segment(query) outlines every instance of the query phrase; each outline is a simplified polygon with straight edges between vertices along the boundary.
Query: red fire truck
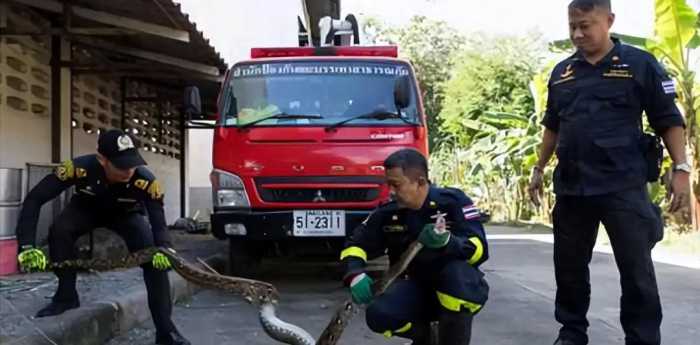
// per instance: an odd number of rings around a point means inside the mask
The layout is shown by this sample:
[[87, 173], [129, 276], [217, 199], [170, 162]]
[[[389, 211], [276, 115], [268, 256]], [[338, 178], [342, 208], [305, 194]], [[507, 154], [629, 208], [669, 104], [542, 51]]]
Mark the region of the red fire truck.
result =
[[420, 93], [411, 63], [397, 57], [397, 46], [330, 45], [319, 47], [255, 48], [251, 50], [251, 59], [235, 63], [227, 73], [220, 92], [216, 125], [214, 129], [212, 185], [213, 197], [212, 232], [216, 237], [230, 241], [230, 274], [249, 275], [264, 254], [338, 254], [345, 239], [380, 202], [389, 198], [389, 192], [384, 182], [383, 160], [391, 153], [402, 148], [415, 148], [428, 155], [427, 131]]

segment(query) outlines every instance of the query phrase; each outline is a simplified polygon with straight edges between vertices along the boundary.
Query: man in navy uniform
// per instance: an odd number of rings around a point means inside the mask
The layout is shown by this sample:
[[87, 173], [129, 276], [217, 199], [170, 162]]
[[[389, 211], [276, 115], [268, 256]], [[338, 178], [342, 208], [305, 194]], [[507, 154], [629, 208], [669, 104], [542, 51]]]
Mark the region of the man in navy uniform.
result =
[[615, 18], [609, 0], [573, 0], [568, 7], [570, 37], [577, 50], [575, 54], [561, 62], [554, 69], [550, 78], [548, 104], [543, 123], [545, 127], [539, 161], [534, 169], [529, 189], [534, 203], [539, 204], [543, 171], [555, 149], [559, 161], [554, 173], [554, 187], [556, 202], [553, 212], [555, 273], [557, 285], [555, 316], [562, 325], [556, 345], [583, 345], [588, 343], [587, 330], [589, 324], [586, 318], [590, 300], [589, 265], [599, 225], [602, 221], [610, 238], [621, 279], [622, 290], [620, 319], [626, 335], [626, 345], [659, 345], [662, 313], [650, 249], [663, 237], [663, 226], [659, 208], [650, 201], [645, 184], [656, 179], [655, 166], [661, 152], [654, 149], [653, 141], [642, 130], [642, 112], [646, 113], [648, 123], [658, 136], [662, 137], [673, 161], [671, 190], [674, 195], [670, 210], [674, 212], [685, 207], [689, 196], [689, 166], [686, 161], [684, 141], [684, 121], [675, 104], [676, 92], [673, 81], [650, 53], [624, 44], [608, 35]]
[[[393, 196], [393, 200], [380, 206], [354, 231], [341, 255], [341, 259], [348, 266], [344, 281], [350, 287], [352, 298], [356, 303], [369, 304], [366, 313], [367, 325], [374, 331], [389, 336], [393, 335], [411, 339], [414, 345], [428, 344], [430, 333], [429, 322], [439, 320], [439, 345], [465, 345], [470, 343], [472, 317], [482, 308], [488, 297], [488, 287], [478, 266], [488, 259], [488, 248], [478, 209], [462, 191], [450, 188], [439, 188], [429, 183], [427, 161], [421, 153], [412, 149], [403, 149], [392, 154], [384, 162], [387, 183]], [[388, 253], [390, 262], [394, 263], [415, 239], [425, 245], [413, 260], [402, 278], [398, 279], [381, 295], [374, 298], [371, 287], [374, 281], [365, 273], [366, 260]], [[435, 223], [439, 215], [444, 215], [449, 231], [443, 232], [435, 231]]]
[[[20, 248], [18, 260], [24, 271], [43, 270], [48, 265], [44, 253], [35, 247], [36, 226], [41, 206], [71, 186], [75, 186], [75, 195], [49, 229], [49, 249], [51, 261], [58, 262], [75, 258], [74, 243], [82, 235], [97, 227], [106, 227], [114, 231], [124, 239], [130, 252], [154, 246], [171, 248], [171, 243], [167, 230], [163, 207], [163, 194], [159, 182], [151, 172], [143, 166], [147, 164], [140, 155], [131, 138], [120, 130], [109, 130], [99, 136], [97, 154], [83, 156], [63, 162], [53, 173], [47, 176], [31, 190], [25, 199], [16, 230]], [[171, 308], [170, 287], [167, 271], [172, 265], [163, 254], [157, 253], [151, 262], [142, 266], [148, 297], [148, 303], [156, 330], [156, 344], [185, 345], [190, 343], [180, 335], [171, 319]], [[58, 287], [50, 303], [38, 312], [36, 318], [61, 314], [67, 310], [80, 307], [76, 286], [76, 272], [72, 269], [56, 269], [55, 273], [58, 278]], [[143, 215], [148, 214], [148, 222]]]

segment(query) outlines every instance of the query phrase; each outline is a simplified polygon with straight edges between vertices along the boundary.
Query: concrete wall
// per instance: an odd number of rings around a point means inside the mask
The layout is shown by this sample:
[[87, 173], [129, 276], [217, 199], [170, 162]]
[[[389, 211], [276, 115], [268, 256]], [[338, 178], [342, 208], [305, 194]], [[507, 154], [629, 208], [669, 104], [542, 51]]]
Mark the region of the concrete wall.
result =
[[180, 216], [180, 175], [179, 161], [162, 155], [149, 152], [142, 152], [142, 155], [148, 163], [148, 167], [155, 175], [161, 183], [164, 188], [165, 196], [164, 202], [165, 206], [165, 214], [168, 224], [174, 223]]
[[[13, 37], [9, 38], [0, 36], [0, 167], [24, 169], [21, 187], [22, 195], [26, 194], [27, 182], [29, 178], [26, 167], [28, 162], [51, 162], [51, 119], [49, 115], [51, 98], [50, 86], [51, 82], [50, 67], [50, 41], [46, 38]], [[47, 25], [37, 18], [33, 19], [8, 6], [0, 9], [1, 23], [5, 18], [10, 28], [32, 29], [38, 24]], [[40, 232], [45, 234], [49, 221], [55, 211], [54, 205], [47, 205], [42, 211], [40, 218]], [[16, 224], [16, 214], [12, 214], [11, 219], [3, 219], [0, 224], [12, 224], [10, 229], [0, 229], [1, 233], [14, 234], [14, 224]], [[9, 212], [4, 215], [10, 217]]]
[[[22, 187], [25, 196], [28, 182], [32, 186], [51, 171], [51, 167], [38, 168], [30, 181], [26, 168], [28, 162], [46, 165], [52, 162], [51, 103], [51, 69], [49, 63], [51, 59], [50, 41], [45, 37], [0, 37], [0, 167], [25, 169]], [[119, 80], [91, 75], [71, 76], [68, 68], [61, 71], [61, 100], [60, 123], [61, 141], [59, 151], [61, 160], [95, 152], [98, 131], [121, 126], [121, 93]], [[180, 186], [179, 149], [171, 145], [180, 135], [175, 132], [164, 137], [164, 142], [153, 143], [150, 139], [150, 134], [145, 134], [153, 127], [141, 124], [132, 126], [141, 129], [141, 135], [136, 136], [143, 143], [148, 145], [149, 151], [140, 150], [164, 188], [165, 194], [166, 220], [172, 224], [180, 215]], [[19, 7], [9, 6], [1, 13], [7, 15], [8, 27], [24, 30], [39, 29], [35, 25], [48, 26], [40, 16], [33, 16]], [[62, 203], [49, 203], [43, 207], [37, 231], [40, 244], [44, 240], [53, 217], [61, 209]], [[156, 117], [151, 106], [149, 115], [145, 113], [144, 106], [140, 105], [133, 110], [143, 117]], [[70, 48], [69, 43], [62, 41], [64, 60], [69, 57]], [[78, 125], [73, 128], [72, 119]], [[169, 125], [168, 130], [175, 129]]]
[[[212, 199], [212, 190], [210, 186], [206, 186], [204, 187], [190, 187], [188, 193], [189, 204], [188, 211], [188, 216], [193, 217], [196, 213], [199, 218], [196, 218], [200, 221], [208, 222], [210, 214], [213, 210]], [[196, 212], [199, 211], [199, 214]]]
[[212, 209], [211, 186], [209, 179], [209, 174], [212, 169], [212, 140], [213, 142], [212, 130], [195, 129], [193, 130], [188, 130], [188, 150], [187, 154], [188, 174], [189, 187], [188, 192], [188, 216], [193, 216], [199, 210], [198, 219], [208, 221], [208, 217]]
[[[50, 68], [48, 64], [50, 56], [48, 41], [44, 40], [37, 41], [27, 38], [0, 38], [0, 166], [14, 168], [25, 168], [27, 162], [49, 162], [51, 158], [51, 120], [49, 115], [50, 99]], [[21, 17], [9, 12], [9, 19], [19, 21]]]

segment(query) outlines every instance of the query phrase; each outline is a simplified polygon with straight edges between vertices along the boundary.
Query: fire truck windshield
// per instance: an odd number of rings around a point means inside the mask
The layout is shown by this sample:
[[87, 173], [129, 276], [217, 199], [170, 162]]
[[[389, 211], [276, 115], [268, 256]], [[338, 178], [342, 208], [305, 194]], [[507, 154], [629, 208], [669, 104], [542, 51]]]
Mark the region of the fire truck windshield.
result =
[[[318, 60], [303, 60], [305, 61], [263, 62], [253, 62], [235, 65], [231, 71], [221, 102], [222, 115], [220, 124], [226, 126], [329, 126], [351, 118], [357, 118], [347, 125], [403, 125], [420, 122], [417, 103], [416, 87], [408, 64], [398, 61]], [[410, 80], [410, 96], [405, 108], [398, 109], [394, 97], [394, 88], [397, 79], [405, 76]], [[404, 117], [375, 117], [362, 115], [383, 111], [389, 113], [400, 113]]]

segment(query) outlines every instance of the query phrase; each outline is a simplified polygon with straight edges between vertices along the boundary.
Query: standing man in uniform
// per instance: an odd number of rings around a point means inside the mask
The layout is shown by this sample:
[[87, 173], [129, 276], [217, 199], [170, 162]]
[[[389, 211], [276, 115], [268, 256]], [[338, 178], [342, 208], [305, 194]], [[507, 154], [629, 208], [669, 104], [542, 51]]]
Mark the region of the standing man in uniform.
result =
[[570, 38], [577, 49], [577, 53], [556, 65], [550, 78], [548, 104], [543, 123], [545, 127], [539, 161], [534, 169], [529, 187], [532, 200], [539, 205], [538, 195], [542, 192], [542, 177], [545, 166], [556, 148], [558, 164], [554, 173], [554, 187], [556, 202], [553, 212], [555, 273], [557, 285], [555, 317], [562, 325], [555, 345], [584, 345], [588, 343], [586, 316], [590, 301], [589, 264], [599, 225], [602, 221], [610, 238], [621, 279], [622, 292], [620, 317], [627, 345], [659, 345], [662, 314], [650, 249], [664, 236], [660, 210], [650, 202], [646, 182], [657, 178], [651, 172], [656, 162], [648, 162], [645, 158], [649, 151], [647, 138], [642, 131], [642, 111], [657, 135], [662, 137], [673, 161], [672, 193], [674, 197], [669, 211], [674, 212], [686, 206], [689, 194], [689, 166], [686, 161], [684, 141], [684, 121], [674, 102], [676, 93], [673, 82], [652, 55], [611, 38], [608, 33], [615, 19], [609, 0], [573, 0], [568, 7]]
[[[354, 303], [369, 304], [366, 313], [366, 320], [369, 328], [388, 337], [393, 335], [411, 339], [413, 345], [428, 345], [430, 332], [429, 322], [439, 320], [439, 345], [466, 345], [470, 342], [472, 317], [482, 308], [488, 297], [488, 287], [478, 266], [488, 259], [488, 248], [478, 209], [462, 191], [450, 188], [439, 188], [429, 184], [427, 161], [421, 153], [412, 149], [402, 149], [389, 156], [384, 163], [386, 179], [394, 200], [380, 206], [354, 231], [341, 255], [341, 260], [348, 266], [344, 281], [350, 288]], [[413, 260], [402, 278], [397, 279], [381, 296], [374, 298], [371, 287], [374, 281], [364, 272], [367, 260], [388, 253], [390, 263], [394, 263], [415, 239], [425, 245]], [[438, 215], [444, 215], [449, 231], [443, 232], [434, 231]]]
[[[151, 172], [143, 166], [147, 164], [140, 155], [131, 138], [120, 130], [110, 130], [99, 136], [97, 154], [83, 156], [63, 162], [52, 174], [47, 176], [30, 191], [24, 202], [17, 226], [17, 236], [20, 247], [18, 261], [25, 271], [44, 270], [48, 264], [44, 253], [35, 247], [36, 226], [41, 206], [71, 186], [75, 186], [75, 194], [68, 205], [57, 218], [49, 230], [49, 248], [51, 261], [56, 262], [75, 259], [74, 244], [78, 237], [98, 227], [107, 227], [121, 236], [125, 241], [130, 252], [154, 246], [170, 248], [171, 244], [167, 230], [163, 207], [163, 195], [159, 183]], [[188, 341], [180, 335], [171, 319], [172, 308], [167, 270], [172, 266], [166, 256], [157, 252], [150, 263], [142, 266], [148, 297], [148, 303], [156, 330], [156, 344], [171, 345], [190, 345]], [[36, 317], [46, 317], [61, 314], [67, 310], [80, 307], [76, 286], [76, 272], [72, 269], [55, 269], [58, 280], [58, 287], [50, 303], [38, 312]], [[148, 222], [143, 216], [148, 213]]]

